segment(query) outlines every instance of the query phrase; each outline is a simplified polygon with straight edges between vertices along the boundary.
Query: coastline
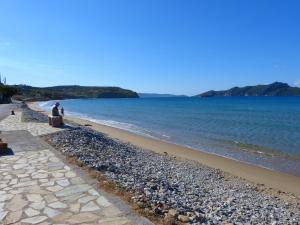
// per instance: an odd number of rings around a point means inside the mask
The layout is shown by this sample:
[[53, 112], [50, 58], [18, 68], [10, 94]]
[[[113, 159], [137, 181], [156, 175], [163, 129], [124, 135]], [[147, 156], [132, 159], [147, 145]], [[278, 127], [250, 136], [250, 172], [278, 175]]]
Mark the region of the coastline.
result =
[[[155, 152], [161, 154], [167, 153], [180, 159], [185, 160], [190, 160], [198, 162], [209, 167], [211, 167], [241, 178], [256, 184], [265, 185], [265, 187], [274, 189], [276, 191], [280, 190], [281, 191], [291, 193], [300, 198], [300, 177], [295, 176], [283, 173], [252, 165], [242, 162], [216, 155], [204, 152], [198, 151], [185, 147], [141, 136], [116, 128], [111, 127], [71, 116], [66, 116], [65, 119], [72, 121], [81, 125], [90, 124], [89, 128], [93, 129], [96, 131], [104, 133], [110, 137], [134, 145], [143, 149]], [[28, 105], [31, 109], [48, 114], [38, 107], [37, 103], [29, 103]]]

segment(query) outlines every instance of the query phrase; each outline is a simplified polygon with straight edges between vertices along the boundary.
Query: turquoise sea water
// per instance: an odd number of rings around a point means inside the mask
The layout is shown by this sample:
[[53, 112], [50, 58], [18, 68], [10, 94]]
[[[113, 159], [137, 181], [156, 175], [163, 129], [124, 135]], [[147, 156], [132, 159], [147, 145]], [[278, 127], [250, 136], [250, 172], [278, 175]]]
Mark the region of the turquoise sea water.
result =
[[[91, 99], [63, 100], [60, 104], [65, 108], [66, 114], [72, 114], [92, 121], [126, 130], [131, 132], [161, 140], [216, 154], [272, 169], [300, 176], [300, 97], [216, 97], [212, 98], [151, 98], [129, 99]], [[41, 102], [40, 106], [48, 111], [53, 102]]]

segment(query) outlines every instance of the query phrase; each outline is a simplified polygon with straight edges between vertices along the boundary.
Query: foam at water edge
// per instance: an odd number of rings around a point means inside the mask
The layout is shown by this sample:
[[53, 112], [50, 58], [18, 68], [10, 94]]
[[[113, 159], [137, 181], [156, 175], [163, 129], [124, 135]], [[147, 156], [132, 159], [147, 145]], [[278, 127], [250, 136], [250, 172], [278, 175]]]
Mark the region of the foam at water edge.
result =
[[43, 109], [47, 109], [51, 107], [50, 106], [46, 107], [50, 102], [51, 101], [41, 101], [43, 102], [38, 102], [38, 106]]
[[151, 134], [152, 132], [148, 130], [144, 129], [133, 124], [126, 123], [117, 121], [109, 120], [102, 120], [93, 118], [84, 114], [77, 113], [75, 112], [67, 111], [66, 114], [93, 122], [97, 123], [98, 124], [103, 125], [128, 131], [132, 133], [160, 140], [158, 139], [161, 139], [155, 136], [159, 136], [161, 135], [157, 135]]

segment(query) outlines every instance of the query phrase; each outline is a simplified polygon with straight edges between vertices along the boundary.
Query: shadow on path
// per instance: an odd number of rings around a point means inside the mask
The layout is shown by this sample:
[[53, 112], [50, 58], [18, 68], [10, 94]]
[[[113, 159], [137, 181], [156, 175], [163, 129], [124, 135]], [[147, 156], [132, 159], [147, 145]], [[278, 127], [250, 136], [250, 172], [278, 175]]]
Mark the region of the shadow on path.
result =
[[30, 151], [36, 151], [45, 149], [49, 148], [47, 147], [49, 146], [40, 141], [39, 137], [33, 136], [30, 132], [23, 130], [17, 130], [15, 131], [9, 131], [1, 132], [0, 137], [7, 142], [10, 149], [12, 149], [12, 152], [17, 153], [15, 152]]

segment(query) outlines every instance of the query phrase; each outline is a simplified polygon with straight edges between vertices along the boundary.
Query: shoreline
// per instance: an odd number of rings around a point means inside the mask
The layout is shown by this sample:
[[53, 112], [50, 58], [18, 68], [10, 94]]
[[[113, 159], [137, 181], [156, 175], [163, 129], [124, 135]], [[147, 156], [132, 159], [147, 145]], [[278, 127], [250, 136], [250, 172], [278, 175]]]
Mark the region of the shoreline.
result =
[[[89, 124], [89, 128], [94, 129], [94, 130], [105, 134], [112, 138], [117, 139], [123, 142], [132, 144], [145, 150], [152, 151], [161, 154], [166, 154], [185, 160], [190, 160], [222, 171], [254, 183], [259, 185], [263, 184], [266, 187], [285, 192], [291, 193], [300, 198], [300, 177], [295, 176], [284, 173], [271, 170], [242, 162], [216, 155], [200, 151], [198, 151], [185, 147], [174, 144], [161, 141], [134, 134], [124, 130], [103, 125], [87, 120], [71, 116], [66, 116], [65, 119], [82, 125]], [[48, 114], [38, 107], [37, 103], [28, 103], [28, 105], [31, 109]]]

